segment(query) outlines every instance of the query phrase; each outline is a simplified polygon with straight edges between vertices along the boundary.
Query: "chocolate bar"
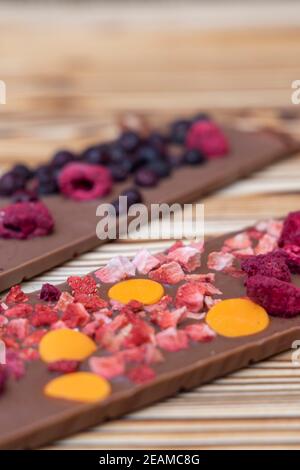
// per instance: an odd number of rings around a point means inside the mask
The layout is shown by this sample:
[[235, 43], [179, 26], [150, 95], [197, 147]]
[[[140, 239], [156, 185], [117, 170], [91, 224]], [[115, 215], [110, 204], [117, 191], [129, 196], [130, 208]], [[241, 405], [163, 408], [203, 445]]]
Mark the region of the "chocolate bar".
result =
[[[263, 221], [243, 231], [207, 241], [204, 247], [198, 243], [191, 243], [188, 247], [178, 242], [163, 253], [152, 255], [145, 250], [138, 252], [132, 261], [117, 256], [104, 267], [85, 277], [72, 276], [60, 286], [44, 285], [41, 290], [27, 295], [18, 287], [12, 288], [1, 304], [1, 336], [7, 347], [7, 363], [0, 371], [6, 370], [9, 378], [3, 382], [0, 400], [1, 428], [0, 433], [0, 449], [34, 448], [100, 423], [123, 415], [180, 392], [188, 390], [290, 348], [293, 341], [299, 339], [300, 330], [299, 275], [300, 257], [299, 253], [300, 213], [289, 215], [285, 221]], [[83, 381], [96, 380], [93, 390]], [[74, 335], [74, 340], [68, 340], [69, 335]], [[94, 396], [98, 388], [99, 396]]]
[[[28, 279], [60, 264], [103, 243], [96, 235], [96, 226], [99, 219], [96, 215], [96, 209], [100, 203], [111, 202], [125, 189], [131, 186], [130, 180], [122, 183], [115, 184], [110, 194], [100, 199], [78, 202], [60, 195], [52, 195], [42, 198], [53, 217], [55, 225], [54, 232], [46, 236], [33, 238], [25, 240], [7, 239], [0, 239], [0, 291], [7, 289], [12, 285]], [[184, 203], [196, 200], [210, 192], [248, 175], [252, 172], [293, 153], [299, 146], [282, 135], [266, 132], [252, 132], [246, 133], [234, 129], [226, 128], [224, 132], [230, 144], [230, 153], [222, 159], [213, 159], [200, 166], [184, 166], [179, 168], [168, 177], [161, 180], [158, 186], [152, 188], [148, 187], [142, 189], [143, 202], [148, 206], [152, 203], [171, 203], [175, 202]], [[7, 206], [10, 201], [2, 198], [1, 207]]]

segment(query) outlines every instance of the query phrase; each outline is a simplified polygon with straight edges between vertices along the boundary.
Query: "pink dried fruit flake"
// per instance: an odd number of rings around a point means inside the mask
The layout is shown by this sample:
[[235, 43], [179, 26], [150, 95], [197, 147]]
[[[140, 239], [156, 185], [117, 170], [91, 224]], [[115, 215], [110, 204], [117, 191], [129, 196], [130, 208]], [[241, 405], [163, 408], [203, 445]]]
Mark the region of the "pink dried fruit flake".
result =
[[201, 289], [201, 284], [193, 282], [188, 283], [184, 284], [178, 288], [176, 295], [175, 303], [177, 308], [182, 307], [186, 307], [189, 311], [197, 313], [203, 309], [203, 304], [204, 298], [203, 289]]
[[9, 322], [6, 328], [6, 333], [10, 336], [14, 337], [19, 340], [21, 340], [25, 339], [29, 332], [29, 323], [28, 319], [18, 318], [19, 319], [14, 319]]
[[133, 264], [136, 268], [139, 273], [144, 275], [148, 274], [151, 270], [157, 267], [160, 263], [160, 261], [147, 250], [143, 249], [139, 251], [138, 252], [132, 261]]
[[225, 245], [228, 247], [233, 250], [240, 250], [250, 248], [252, 245], [252, 243], [247, 232], [241, 232], [226, 240], [225, 241]]
[[112, 283], [120, 281], [130, 277], [134, 277], [136, 269], [133, 263], [127, 258], [122, 256], [118, 256], [111, 259], [108, 264], [104, 267], [95, 272], [95, 276], [102, 282], [107, 283]]
[[55, 310], [64, 312], [69, 304], [73, 303], [74, 301], [74, 297], [69, 293], [65, 291], [63, 292], [62, 292], [60, 297], [55, 307]]
[[28, 296], [24, 293], [19, 285], [14, 285], [16, 286], [11, 287], [6, 297], [6, 302], [8, 305], [13, 304], [15, 304], [25, 302], [29, 301], [28, 300]]
[[183, 349], [187, 349], [188, 345], [188, 336], [184, 330], [179, 330], [173, 327], [171, 327], [158, 333], [156, 336], [157, 343], [160, 348], [170, 352], [175, 352]]
[[179, 263], [175, 262], [176, 261], [171, 261], [171, 262], [163, 264], [155, 270], [149, 272], [149, 278], [156, 281], [164, 284], [168, 284], [173, 285], [178, 283], [183, 280], [185, 275]]
[[191, 272], [198, 268], [201, 264], [200, 253], [197, 249], [190, 246], [183, 246], [185, 247], [180, 247], [176, 249], [169, 252], [167, 256], [169, 260], [178, 262], [182, 267], [182, 268], [188, 272]]
[[97, 286], [95, 279], [91, 276], [87, 275], [83, 277], [77, 276], [72, 276], [68, 277], [67, 281], [68, 285], [72, 288], [73, 293], [80, 294], [96, 294], [98, 289]]
[[13, 306], [5, 311], [5, 316], [8, 318], [26, 318], [30, 316], [33, 311], [33, 307], [28, 304], [22, 303]]
[[72, 360], [59, 360], [61, 361], [56, 361], [48, 364], [48, 370], [51, 372], [56, 372], [64, 374], [76, 372], [78, 369], [80, 364], [78, 361]]
[[31, 324], [35, 327], [46, 326], [50, 326], [57, 322], [58, 320], [58, 314], [50, 307], [46, 305], [42, 304], [36, 304], [34, 308], [34, 312], [31, 318]]
[[97, 357], [93, 357], [89, 359], [89, 366], [92, 372], [107, 379], [111, 379], [118, 376], [125, 374], [125, 365], [124, 360], [121, 355], [115, 355], [113, 356]]
[[208, 257], [208, 263], [207, 261], [208, 268], [217, 271], [225, 271], [232, 267], [233, 263], [235, 259], [234, 255], [221, 251], [219, 252], [211, 252]]
[[89, 314], [83, 305], [79, 303], [74, 303], [67, 305], [67, 306], [63, 314], [61, 319], [65, 324], [68, 328], [74, 328], [81, 327], [85, 325], [89, 322], [90, 318]]
[[209, 342], [213, 340], [216, 336], [216, 334], [207, 324], [203, 323], [195, 323], [197, 324], [193, 324], [187, 325], [184, 329], [185, 333], [187, 334], [188, 338], [194, 341], [201, 342]]
[[136, 384], [143, 384], [152, 381], [155, 377], [156, 376], [155, 372], [152, 368], [147, 365], [140, 365], [130, 370], [127, 375], [130, 381], [134, 382]]

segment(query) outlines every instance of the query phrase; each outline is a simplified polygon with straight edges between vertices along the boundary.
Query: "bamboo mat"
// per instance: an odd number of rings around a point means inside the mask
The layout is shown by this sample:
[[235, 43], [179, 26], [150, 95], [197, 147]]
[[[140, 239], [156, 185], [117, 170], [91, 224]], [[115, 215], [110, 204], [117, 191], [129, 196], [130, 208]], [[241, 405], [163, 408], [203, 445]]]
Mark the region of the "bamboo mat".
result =
[[[71, 22], [67, 17], [60, 17], [57, 23], [35, 18], [34, 14], [24, 22], [0, 15], [0, 79], [7, 83], [7, 104], [0, 107], [0, 162], [2, 168], [22, 159], [32, 164], [46, 159], [58, 147], [70, 146], [76, 150], [100, 138], [113, 136], [116, 130], [112, 120], [119, 111], [136, 110], [166, 118], [184, 112], [202, 109], [215, 110], [220, 118], [242, 127], [270, 126], [283, 128], [300, 137], [300, 121], [296, 113], [297, 107], [290, 107], [291, 81], [299, 78], [300, 54], [300, 30], [287, 28], [228, 31], [201, 31], [181, 25], [180, 30], [160, 27], [155, 29], [103, 26], [100, 21]], [[288, 352], [194, 390], [178, 396], [121, 419], [58, 442], [49, 448], [55, 449], [217, 449], [261, 448], [300, 449], [300, 369], [292, 366]], [[299, 179], [300, 159], [299, 155], [268, 168], [205, 199], [206, 235], [211, 236], [242, 228], [260, 218], [284, 215], [287, 211], [299, 209]], [[133, 254], [142, 243], [109, 243], [23, 285], [26, 290], [37, 289], [44, 281], [60, 282], [72, 273], [83, 274], [103, 264], [114, 254]], [[167, 242], [143, 242], [152, 252], [161, 249]]]

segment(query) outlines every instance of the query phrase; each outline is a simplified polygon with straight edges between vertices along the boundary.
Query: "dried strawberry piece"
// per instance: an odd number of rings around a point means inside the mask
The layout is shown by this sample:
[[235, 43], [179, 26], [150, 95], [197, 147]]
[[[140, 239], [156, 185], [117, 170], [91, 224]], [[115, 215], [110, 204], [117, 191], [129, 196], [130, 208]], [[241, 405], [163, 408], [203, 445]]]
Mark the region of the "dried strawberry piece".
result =
[[32, 306], [28, 304], [18, 304], [14, 306], [5, 311], [5, 316], [8, 318], [25, 318], [30, 316], [33, 310]]
[[172, 244], [168, 249], [167, 252], [168, 254], [172, 252], [173, 251], [177, 250], [179, 248], [184, 247], [184, 243], [180, 240], [178, 240]]
[[283, 227], [283, 222], [278, 220], [270, 219], [269, 220], [265, 220], [261, 221], [256, 224], [255, 229], [261, 232], [264, 232], [275, 238], [278, 240], [281, 234]]
[[75, 328], [77, 327], [86, 325], [89, 321], [90, 320], [90, 316], [83, 305], [79, 303], [75, 303], [67, 305], [66, 309], [63, 314], [62, 318], [61, 318], [68, 328]]
[[200, 253], [197, 249], [190, 246], [185, 246], [175, 249], [168, 253], [168, 258], [169, 260], [178, 262], [186, 271], [191, 272], [200, 267], [201, 263], [200, 257]]
[[143, 359], [146, 364], [160, 363], [164, 361], [164, 357], [159, 349], [157, 349], [155, 345], [150, 343], [148, 343], [140, 347], [143, 349], [144, 353], [144, 359]]
[[134, 382], [136, 384], [141, 384], [146, 383], [152, 381], [155, 377], [156, 375], [154, 370], [148, 366], [146, 365], [140, 365], [130, 370], [127, 375], [130, 381]]
[[44, 283], [42, 286], [40, 293], [40, 296], [39, 296], [41, 300], [55, 302], [53, 301], [58, 301], [61, 294], [61, 291], [55, 286], [49, 283]]
[[273, 278], [272, 278], [258, 274], [250, 277], [246, 280], [247, 294], [249, 298], [263, 307], [270, 315], [288, 318], [296, 316], [300, 313], [300, 289], [289, 283]]
[[35, 327], [45, 326], [49, 326], [57, 322], [58, 320], [58, 314], [50, 307], [46, 305], [40, 304], [36, 304], [34, 308], [34, 312], [32, 316], [31, 317], [31, 324]]
[[52, 324], [50, 329], [53, 330], [59, 329], [63, 329], [68, 328], [64, 321], [60, 320], [59, 319], [56, 323]]
[[107, 283], [114, 283], [135, 275], [136, 268], [132, 262], [125, 257], [119, 256], [111, 259], [108, 264], [104, 267], [95, 272], [95, 276], [102, 282]]
[[217, 271], [225, 271], [232, 266], [235, 258], [234, 257], [231, 253], [226, 253], [222, 251], [218, 252], [211, 252], [208, 257], [208, 263], [207, 261], [208, 268]]
[[213, 306], [221, 301], [221, 299], [214, 299], [210, 296], [205, 296], [204, 299], [204, 304], [207, 310], [210, 310]]
[[20, 352], [20, 356], [22, 360], [29, 362], [34, 361], [39, 359], [39, 352], [35, 349], [31, 347], [27, 348], [26, 348], [21, 351]]
[[215, 273], [208, 273], [204, 274], [188, 274], [185, 276], [185, 280], [188, 281], [192, 281], [201, 283], [204, 282], [210, 283], [214, 283], [215, 279]]
[[247, 233], [250, 238], [251, 239], [255, 241], [259, 240], [263, 235], [263, 232], [260, 231], [255, 228], [251, 228], [247, 230]]
[[252, 256], [256, 253], [254, 253], [254, 249], [251, 247], [247, 248], [238, 250], [234, 250], [232, 253], [235, 257], [242, 260], [250, 256]]
[[144, 307], [145, 311], [149, 313], [153, 312], [166, 310], [168, 307], [173, 301], [172, 297], [168, 295], [164, 295], [160, 300], [160, 301], [154, 304], [150, 305]]
[[216, 336], [216, 334], [207, 324], [203, 323], [199, 323], [195, 324], [191, 324], [185, 327], [184, 330], [188, 337], [190, 339], [194, 341], [201, 342], [209, 342], [213, 340]]
[[175, 327], [186, 318], [187, 311], [187, 310], [185, 306], [172, 311], [168, 310], [162, 311], [158, 310], [153, 312], [152, 313], [150, 317], [152, 322], [156, 324], [162, 329], [166, 329], [170, 327]]
[[8, 318], [5, 317], [7, 316], [1, 315], [0, 316], [0, 328], [4, 327], [8, 322]]
[[97, 320], [93, 320], [85, 325], [82, 330], [83, 333], [88, 336], [92, 338], [95, 336], [96, 332], [99, 328], [99, 327], [104, 325], [104, 322], [101, 322]]
[[16, 380], [18, 380], [24, 376], [26, 371], [24, 362], [21, 357], [19, 352], [14, 351], [10, 349], [9, 348], [6, 352], [6, 365], [7, 371], [9, 376], [13, 377]]
[[9, 304], [19, 303], [26, 302], [28, 301], [28, 297], [22, 290], [20, 286], [21, 285], [14, 285], [9, 291], [9, 292], [6, 297], [6, 303]]
[[200, 284], [194, 282], [191, 282], [181, 285], [177, 291], [175, 302], [177, 308], [184, 306], [191, 312], [199, 312], [203, 307], [204, 294]]
[[91, 357], [89, 360], [89, 366], [92, 372], [98, 375], [107, 379], [111, 379], [118, 376], [125, 374], [125, 364], [123, 358], [119, 355], [114, 356], [100, 357]]
[[278, 246], [276, 238], [275, 238], [267, 233], [263, 235], [263, 236], [259, 241], [256, 247], [255, 248], [255, 254], [257, 255], [262, 254], [266, 254], [276, 249]]
[[173, 285], [178, 283], [184, 279], [184, 273], [179, 263], [175, 262], [176, 261], [171, 261], [171, 262], [163, 264], [157, 269], [150, 272], [149, 276], [151, 279], [161, 283]]
[[41, 201], [27, 201], [25, 202], [18, 202], [1, 209], [0, 214], [0, 237], [8, 239], [25, 239], [42, 236], [46, 236], [52, 232], [54, 227], [54, 221], [51, 214], [46, 206]]
[[288, 214], [284, 221], [281, 235], [280, 236], [279, 245], [282, 246], [287, 245], [291, 245], [300, 246], [300, 211], [292, 212]]
[[125, 339], [123, 345], [125, 348], [129, 348], [142, 345], [142, 344], [154, 341], [154, 329], [147, 323], [140, 318], [136, 318], [134, 322], [132, 323], [132, 327], [128, 335]]
[[287, 282], [291, 282], [291, 277], [287, 262], [287, 258], [282, 250], [278, 250], [264, 255], [253, 256], [246, 259], [241, 265], [242, 270], [247, 273], [248, 277], [258, 274], [269, 277], [278, 279]]
[[160, 264], [160, 261], [147, 250], [143, 249], [139, 251], [138, 252], [132, 261], [133, 264], [136, 268], [139, 273], [145, 275], [149, 273], [149, 272]]
[[187, 133], [186, 140], [186, 145], [188, 149], [194, 149], [199, 151], [209, 158], [215, 158], [224, 156], [228, 153], [229, 149], [229, 143], [226, 137], [222, 131], [216, 123], [212, 121], [204, 120], [196, 121], [190, 128]]
[[88, 275], [87, 275], [83, 277], [77, 276], [72, 276], [68, 277], [67, 281], [68, 285], [72, 288], [73, 293], [80, 294], [96, 294], [98, 289], [97, 286], [96, 282], [92, 276]]
[[38, 345], [43, 336], [47, 333], [47, 330], [45, 329], [40, 329], [36, 330], [28, 336], [25, 339], [23, 344], [28, 347], [30, 347]]
[[1, 339], [3, 340], [7, 349], [11, 349], [16, 351], [16, 350], [20, 349], [20, 345], [14, 338], [6, 336], [3, 336]]
[[102, 309], [103, 308], [107, 307], [108, 304], [109, 303], [97, 295], [95, 294], [90, 295], [88, 294], [75, 293], [74, 298], [75, 302], [77, 302], [81, 303], [85, 307], [88, 312], [96, 312]]
[[186, 332], [183, 330], [177, 330], [175, 327], [171, 327], [158, 333], [156, 336], [157, 343], [159, 347], [167, 351], [171, 352], [175, 352], [184, 349], [188, 348], [188, 338]]
[[65, 374], [68, 373], [76, 372], [78, 369], [80, 364], [78, 361], [72, 360], [60, 360], [48, 364], [48, 370], [51, 372], [57, 372]]
[[66, 310], [67, 306], [73, 303], [74, 301], [74, 297], [69, 293], [65, 291], [63, 292], [62, 292], [60, 297], [55, 307], [55, 310], [58, 310], [63, 312]]
[[143, 346], [135, 347], [123, 350], [118, 353], [118, 356], [122, 358], [126, 363], [130, 363], [135, 362], [140, 363], [144, 361], [145, 355], [145, 351], [144, 346], [146, 345], [141, 345]]
[[14, 319], [9, 322], [6, 328], [6, 332], [9, 336], [13, 336], [17, 339], [21, 340], [25, 339], [29, 332], [29, 324], [28, 319], [18, 318], [19, 319]]
[[252, 245], [251, 241], [247, 232], [241, 232], [228, 239], [225, 240], [224, 244], [228, 247], [233, 250], [239, 250], [248, 248], [252, 246]]

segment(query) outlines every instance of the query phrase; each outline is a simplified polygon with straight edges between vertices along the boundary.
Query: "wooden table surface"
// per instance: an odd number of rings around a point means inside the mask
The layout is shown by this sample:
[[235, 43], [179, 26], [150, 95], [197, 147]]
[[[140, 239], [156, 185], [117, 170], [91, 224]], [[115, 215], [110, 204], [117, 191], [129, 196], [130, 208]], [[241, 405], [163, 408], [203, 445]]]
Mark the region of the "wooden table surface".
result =
[[[105, 27], [96, 21], [74, 22], [60, 19], [58, 23], [33, 17], [22, 21], [13, 18], [8, 21], [0, 14], [0, 78], [7, 84], [7, 105], [0, 105], [0, 163], [3, 168], [21, 160], [32, 164], [47, 159], [54, 149], [69, 146], [77, 150], [89, 143], [115, 134], [114, 117], [121, 111], [131, 110], [167, 116], [203, 109], [217, 111], [220, 117], [245, 127], [265, 125], [285, 128], [296, 136], [300, 136], [300, 121], [296, 116], [297, 106], [291, 107], [291, 81], [300, 78], [300, 30], [283, 28], [263, 30], [201, 31], [196, 29], [154, 28]], [[291, 365], [291, 353], [287, 352], [262, 363], [255, 365], [193, 391], [168, 400], [122, 419], [56, 443], [50, 448], [61, 449], [122, 449], [151, 448], [179, 449], [300, 448], [300, 369]], [[212, 235], [243, 227], [259, 218], [283, 215], [289, 211], [299, 209], [299, 179], [300, 159], [298, 155], [258, 173], [205, 199], [206, 233]], [[122, 242], [104, 246], [27, 283], [25, 289], [38, 288], [44, 280], [59, 282], [71, 273], [84, 273], [104, 263], [112, 254], [121, 253], [133, 254], [139, 244]], [[152, 251], [163, 246], [162, 242], [147, 242]]]

